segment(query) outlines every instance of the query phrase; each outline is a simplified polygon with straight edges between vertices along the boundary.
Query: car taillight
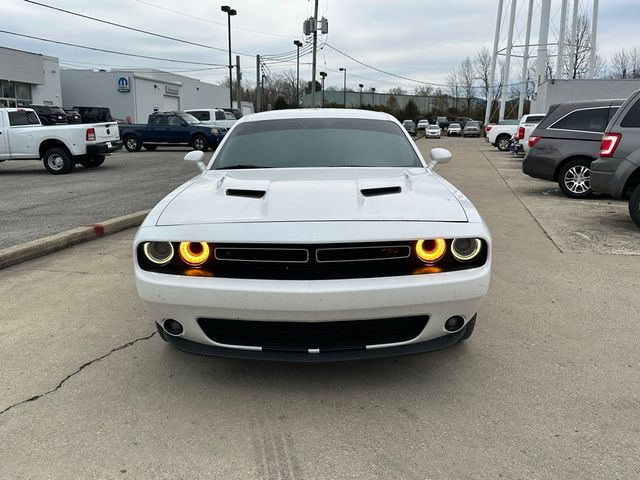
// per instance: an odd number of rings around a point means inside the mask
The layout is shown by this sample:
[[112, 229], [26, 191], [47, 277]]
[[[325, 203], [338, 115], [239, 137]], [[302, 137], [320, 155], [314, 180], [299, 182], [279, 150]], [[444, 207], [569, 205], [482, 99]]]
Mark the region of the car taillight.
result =
[[86, 131], [86, 141], [95, 141], [96, 139], [95, 129], [93, 128], [88, 128]]
[[619, 143], [621, 138], [621, 134], [617, 133], [609, 133], [604, 135], [601, 141], [600, 152], [600, 157], [612, 157]]
[[488, 132], [492, 129], [492, 126], [488, 125], [485, 127], [485, 131]]
[[518, 140], [523, 140], [525, 135], [525, 131], [524, 127], [519, 127], [517, 137]]
[[541, 136], [530, 136], [528, 140], [528, 147], [530, 148], [534, 147], [537, 142], [539, 141], [540, 137]]

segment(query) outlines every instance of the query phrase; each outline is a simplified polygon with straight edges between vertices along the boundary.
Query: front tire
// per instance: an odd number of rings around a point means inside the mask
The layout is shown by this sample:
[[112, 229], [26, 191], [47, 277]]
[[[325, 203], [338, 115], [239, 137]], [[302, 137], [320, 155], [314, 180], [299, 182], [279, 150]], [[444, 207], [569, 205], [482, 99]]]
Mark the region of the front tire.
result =
[[632, 220], [636, 226], [640, 227], [640, 184], [633, 191], [630, 197], [629, 202], [629, 213]]
[[123, 142], [125, 147], [127, 151], [132, 152], [139, 152], [141, 149], [142, 145], [138, 138], [133, 135], [129, 135], [124, 137]]
[[95, 168], [101, 165], [105, 160], [105, 156], [103, 155], [96, 155], [94, 156], [85, 158], [79, 162], [83, 167], [88, 168]]
[[199, 150], [204, 152], [208, 150], [209, 146], [209, 143], [205, 136], [199, 135], [195, 135], [193, 138], [192, 142], [192, 146], [194, 150]]
[[55, 175], [64, 174], [71, 172], [75, 166], [75, 162], [71, 157], [68, 151], [62, 148], [52, 148], [43, 154], [43, 163], [46, 170], [50, 173]]
[[590, 182], [590, 176], [591, 170], [590, 168], [591, 160], [584, 158], [568, 161], [560, 170], [558, 174], [558, 182], [560, 190], [567, 196], [571, 198], [582, 199], [590, 197], [593, 193]]

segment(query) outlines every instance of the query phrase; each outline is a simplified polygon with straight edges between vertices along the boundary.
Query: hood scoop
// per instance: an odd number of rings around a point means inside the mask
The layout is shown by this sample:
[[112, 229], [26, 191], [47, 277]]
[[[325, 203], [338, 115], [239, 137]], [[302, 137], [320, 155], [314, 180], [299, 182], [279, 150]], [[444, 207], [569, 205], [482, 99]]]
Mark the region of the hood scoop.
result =
[[266, 194], [266, 190], [238, 189], [226, 189], [226, 196], [231, 196], [249, 198], [262, 199]]
[[360, 193], [365, 197], [383, 196], [384, 195], [398, 194], [402, 192], [401, 186], [390, 186], [388, 187], [366, 188], [360, 190]]

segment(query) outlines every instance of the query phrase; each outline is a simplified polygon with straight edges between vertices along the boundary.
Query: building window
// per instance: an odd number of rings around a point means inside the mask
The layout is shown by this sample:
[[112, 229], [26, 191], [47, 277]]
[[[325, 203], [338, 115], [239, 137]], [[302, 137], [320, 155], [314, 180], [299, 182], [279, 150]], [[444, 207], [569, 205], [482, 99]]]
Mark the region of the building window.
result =
[[0, 80], [0, 107], [20, 107], [28, 105], [32, 103], [31, 88], [30, 84], [5, 80]]

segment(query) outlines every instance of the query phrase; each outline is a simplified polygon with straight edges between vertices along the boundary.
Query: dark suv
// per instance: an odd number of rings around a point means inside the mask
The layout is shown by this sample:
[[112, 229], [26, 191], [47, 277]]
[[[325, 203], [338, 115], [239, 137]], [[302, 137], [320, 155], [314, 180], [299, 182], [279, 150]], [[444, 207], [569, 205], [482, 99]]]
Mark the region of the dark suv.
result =
[[630, 215], [635, 224], [640, 227], [640, 90], [632, 94], [613, 117], [602, 139], [600, 150], [600, 158], [591, 164], [591, 174], [592, 187], [594, 191], [608, 194], [619, 199], [630, 194], [629, 209]]
[[38, 105], [30, 105], [26, 108], [31, 108], [35, 111], [43, 125], [66, 124], [67, 122], [67, 117], [66, 113], [62, 108], [54, 106]]
[[546, 116], [531, 134], [528, 142], [529, 148], [522, 165], [523, 172], [532, 177], [558, 182], [561, 191], [570, 198], [586, 198], [592, 194], [590, 178], [592, 162], [598, 158], [601, 140], [608, 123], [625, 100], [601, 100], [568, 102], [551, 106]]
[[81, 106], [75, 106], [72, 108], [79, 113], [82, 118], [82, 123], [96, 123], [113, 122], [114, 120], [112, 116], [109, 108], [105, 107]]

